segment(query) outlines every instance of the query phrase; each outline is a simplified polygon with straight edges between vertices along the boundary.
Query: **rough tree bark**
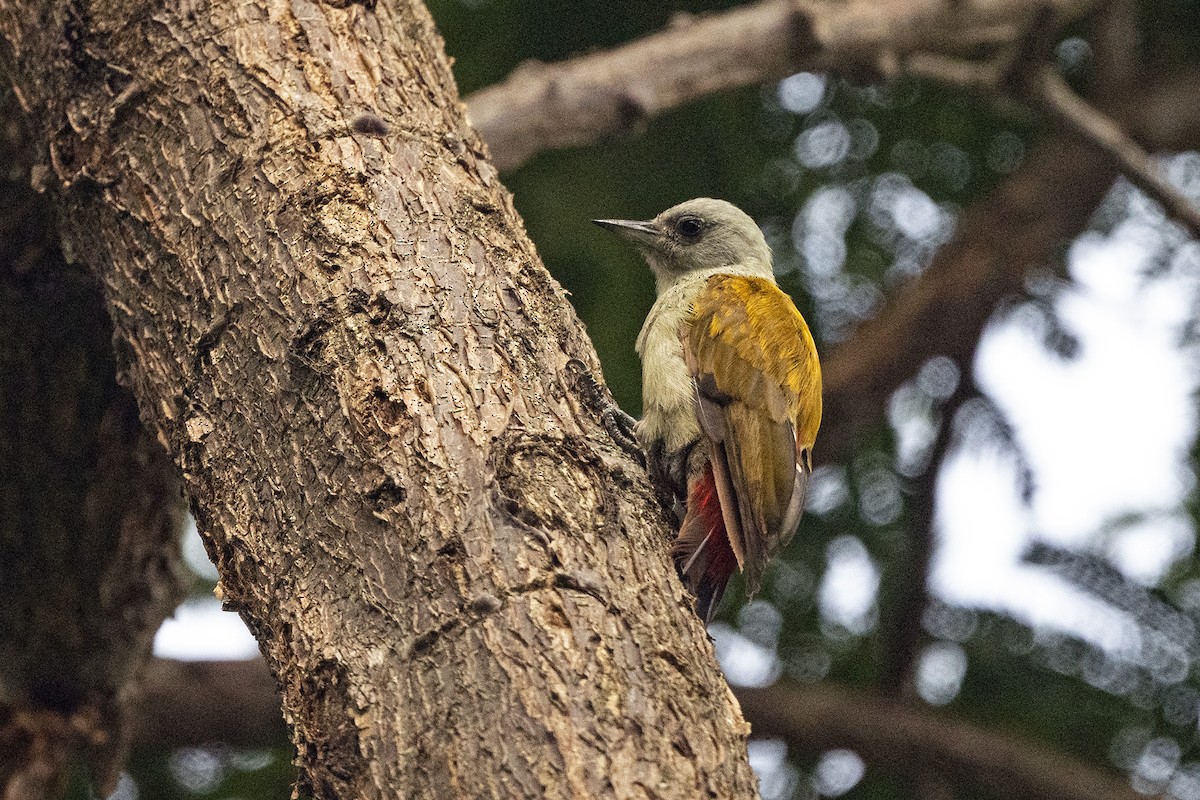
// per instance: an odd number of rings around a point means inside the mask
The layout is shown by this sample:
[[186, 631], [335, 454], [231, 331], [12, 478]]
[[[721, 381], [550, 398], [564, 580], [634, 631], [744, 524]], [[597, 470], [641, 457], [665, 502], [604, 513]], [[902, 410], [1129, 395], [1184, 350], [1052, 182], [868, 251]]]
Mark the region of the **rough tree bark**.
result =
[[110, 325], [96, 279], [79, 266], [66, 264], [58, 248], [52, 204], [29, 188], [29, 152], [11, 96], [0, 104], [0, 162], [9, 166], [0, 183], [0, 632], [0, 798], [23, 800], [59, 795], [73, 753], [84, 752], [98, 786], [111, 787], [124, 761], [132, 700], [157, 627], [183, 597], [184, 581], [178, 549], [183, 505], [175, 469], [160, 444], [143, 436], [133, 396], [116, 384]]
[[744, 797], [756, 792], [745, 754], [746, 727], [666, 556], [666, 532], [639, 469], [607, 441], [564, 377], [570, 357], [596, 366], [587, 338], [531, 246], [477, 136], [466, 126], [441, 45], [425, 10], [418, 3], [190, 3], [166, 6], [33, 0], [0, 4], [3, 63], [46, 148], [45, 183], [60, 194], [65, 244], [99, 274], [116, 330], [118, 357], [146, 422], [177, 458], [227, 604], [243, 612], [280, 682], [308, 792], [318, 797]]

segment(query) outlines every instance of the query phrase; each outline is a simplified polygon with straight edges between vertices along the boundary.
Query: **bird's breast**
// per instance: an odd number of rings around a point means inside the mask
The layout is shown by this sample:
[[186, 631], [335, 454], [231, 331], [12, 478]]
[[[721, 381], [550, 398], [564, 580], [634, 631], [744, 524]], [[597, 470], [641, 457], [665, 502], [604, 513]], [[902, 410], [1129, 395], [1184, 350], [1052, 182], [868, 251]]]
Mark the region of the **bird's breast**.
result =
[[642, 362], [643, 415], [637, 426], [638, 437], [647, 451], [659, 442], [666, 453], [674, 453], [697, 441], [701, 432], [696, 413], [692, 375], [685, 362], [681, 334], [682, 327], [690, 321], [695, 300], [716, 270], [698, 272], [685, 276], [661, 293], [648, 315], [637, 341], [637, 350]]

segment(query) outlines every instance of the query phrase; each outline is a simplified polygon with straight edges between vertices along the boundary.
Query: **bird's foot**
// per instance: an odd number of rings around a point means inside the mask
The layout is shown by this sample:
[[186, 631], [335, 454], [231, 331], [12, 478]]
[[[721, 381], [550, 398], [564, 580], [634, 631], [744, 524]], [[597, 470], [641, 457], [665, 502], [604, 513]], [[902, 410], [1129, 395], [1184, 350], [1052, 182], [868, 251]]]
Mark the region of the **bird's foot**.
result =
[[614, 442], [639, 463], [645, 466], [647, 461], [635, 434], [636, 420], [621, 409], [590, 372], [584, 363], [578, 359], [571, 359], [566, 365], [572, 376], [576, 391], [584, 398], [588, 405], [598, 410], [602, 425]]

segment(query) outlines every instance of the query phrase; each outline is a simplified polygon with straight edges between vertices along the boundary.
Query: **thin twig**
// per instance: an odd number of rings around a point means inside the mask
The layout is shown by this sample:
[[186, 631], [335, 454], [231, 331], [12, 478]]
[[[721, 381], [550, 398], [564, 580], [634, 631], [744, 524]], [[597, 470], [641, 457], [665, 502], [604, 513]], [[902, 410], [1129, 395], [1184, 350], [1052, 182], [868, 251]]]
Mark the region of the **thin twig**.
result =
[[1033, 109], [1084, 140], [1113, 160], [1125, 177], [1138, 188], [1161, 204], [1169, 215], [1189, 230], [1193, 236], [1200, 238], [1200, 209], [1164, 178], [1151, 156], [1114, 120], [1077, 95], [1050, 65], [1036, 66], [1022, 77], [1013, 74], [1012, 69], [1019, 69], [1019, 64], [1008, 67], [999, 62], [978, 62], [932, 53], [922, 52], [909, 55], [897, 68], [905, 73], [971, 92], [992, 103], [1022, 104]]
[[1002, 81], [1002, 73], [996, 63], [975, 61], [931, 52], [922, 51], [910, 54], [898, 67], [896, 71], [969, 92], [984, 95], [996, 93]]
[[1031, 85], [1031, 93], [1043, 112], [1063, 126], [1077, 134], [1113, 159], [1130, 182], [1161, 204], [1169, 215], [1188, 229], [1194, 237], [1200, 238], [1200, 210], [1165, 178], [1148, 153], [1124, 131], [1121, 126], [1077, 95], [1051, 67], [1045, 66], [1040, 69]]
[[977, 61], [931, 52], [916, 52], [909, 55], [896, 66], [895, 74], [915, 77], [970, 93], [980, 101], [988, 105], [997, 116], [1010, 120], [1030, 120], [1036, 116], [1027, 104], [1019, 102], [1013, 95], [1004, 89], [1006, 78], [1005, 60]]

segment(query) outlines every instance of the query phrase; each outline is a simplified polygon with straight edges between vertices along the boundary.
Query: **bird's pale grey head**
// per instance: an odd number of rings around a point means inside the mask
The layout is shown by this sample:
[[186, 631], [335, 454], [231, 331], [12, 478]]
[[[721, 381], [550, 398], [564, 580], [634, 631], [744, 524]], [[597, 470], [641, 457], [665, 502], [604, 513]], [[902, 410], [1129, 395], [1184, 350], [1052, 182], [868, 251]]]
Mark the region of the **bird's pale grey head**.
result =
[[660, 293], [687, 273], [718, 268], [730, 268], [771, 277], [771, 252], [760, 229], [751, 217], [727, 201], [708, 198], [698, 198], [673, 206], [649, 221], [607, 220], [593, 220], [598, 224], [619, 234], [633, 242], [642, 252], [657, 279]]

